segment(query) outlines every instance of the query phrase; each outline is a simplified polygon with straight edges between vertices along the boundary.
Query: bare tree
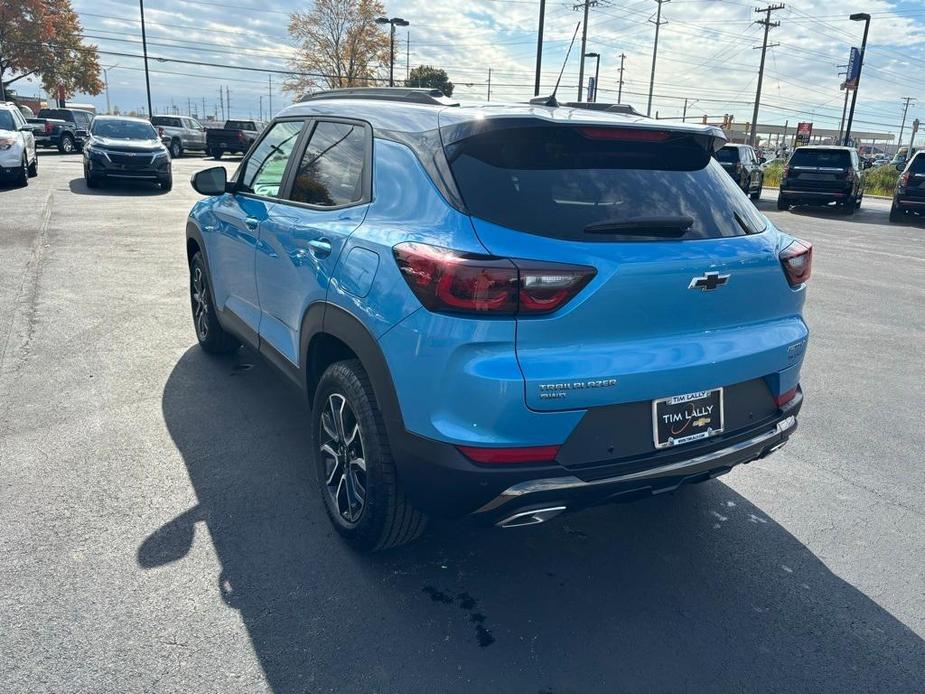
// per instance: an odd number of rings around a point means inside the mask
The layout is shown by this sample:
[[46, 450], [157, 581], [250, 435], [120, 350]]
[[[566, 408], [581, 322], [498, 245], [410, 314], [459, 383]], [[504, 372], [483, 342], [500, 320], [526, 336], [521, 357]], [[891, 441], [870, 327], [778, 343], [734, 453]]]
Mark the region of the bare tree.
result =
[[379, 72], [388, 61], [389, 37], [375, 24], [375, 18], [384, 14], [384, 6], [377, 0], [316, 0], [312, 10], [296, 12], [290, 15], [289, 33], [298, 43], [295, 56], [290, 62], [293, 70], [310, 75], [295, 75], [284, 81], [283, 90], [299, 94], [309, 93], [319, 87], [330, 88], [374, 85]]

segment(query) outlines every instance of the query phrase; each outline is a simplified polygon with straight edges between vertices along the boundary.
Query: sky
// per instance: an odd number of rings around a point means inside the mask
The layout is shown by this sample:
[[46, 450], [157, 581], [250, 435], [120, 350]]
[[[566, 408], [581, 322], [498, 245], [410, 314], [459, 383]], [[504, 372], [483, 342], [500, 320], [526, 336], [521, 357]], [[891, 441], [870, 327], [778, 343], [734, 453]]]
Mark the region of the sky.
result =
[[[868, 12], [872, 19], [853, 130], [899, 133], [904, 96], [914, 97], [902, 139], [907, 143], [913, 118], [925, 115], [925, 4], [920, 0], [795, 0], [771, 15], [781, 26], [771, 29], [766, 64], [759, 123], [779, 124], [811, 121], [818, 127], [838, 128], [844, 99], [838, 65], [846, 64], [851, 45], [860, 46], [864, 23], [847, 19], [852, 12]], [[231, 90], [231, 113], [236, 117], [267, 115], [271, 96], [274, 113], [294, 98], [279, 89], [283, 75], [243, 70], [234, 67], [286, 70], [293, 44], [286, 33], [289, 13], [312, 5], [292, 0], [145, 0], [145, 16], [150, 56], [168, 61], [150, 60], [152, 100], [157, 113], [173, 107], [186, 114], [218, 111], [220, 86]], [[404, 76], [409, 65], [406, 41], [410, 32], [410, 67], [426, 64], [444, 68], [457, 86], [454, 98], [484, 100], [488, 95], [488, 76], [491, 69], [491, 100], [524, 101], [533, 95], [539, 0], [392, 0], [385, 4], [387, 15], [406, 18], [412, 25], [396, 32], [396, 77]], [[681, 118], [687, 97], [689, 119], [719, 121], [729, 112], [737, 122], [751, 121], [763, 31], [754, 8], [767, 6], [739, 0], [671, 0], [663, 4], [652, 112], [662, 117]], [[645, 113], [652, 62], [656, 0], [598, 0], [589, 13], [587, 51], [601, 53], [599, 101], [617, 102], [620, 54], [625, 54], [623, 100]], [[71, 0], [81, 19], [87, 42], [99, 46], [101, 63], [107, 70], [111, 104], [125, 111], [139, 109], [145, 102], [141, 41], [138, 0]], [[551, 92], [582, 11], [571, 2], [547, 0], [541, 92]], [[576, 99], [581, 32], [558, 88], [560, 101]], [[106, 108], [105, 92], [97, 96], [78, 95], [74, 101], [94, 103], [101, 112]], [[22, 85], [22, 94], [38, 93], [38, 84]], [[212, 63], [213, 67], [171, 61], [179, 60]], [[594, 59], [587, 59], [586, 76], [594, 69]]]

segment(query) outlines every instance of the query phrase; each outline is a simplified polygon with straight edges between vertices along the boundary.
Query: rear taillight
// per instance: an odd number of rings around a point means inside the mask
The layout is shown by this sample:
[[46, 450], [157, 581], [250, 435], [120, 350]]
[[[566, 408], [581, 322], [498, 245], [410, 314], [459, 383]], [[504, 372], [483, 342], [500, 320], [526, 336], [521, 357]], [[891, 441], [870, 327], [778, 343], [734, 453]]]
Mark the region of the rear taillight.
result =
[[779, 253], [779, 258], [790, 286], [797, 287], [806, 282], [811, 278], [813, 245], [807, 241], [795, 240]]
[[776, 405], [780, 407], [794, 399], [797, 393], [797, 387], [795, 387], [779, 395], [774, 396], [774, 400]]
[[54, 125], [51, 123], [46, 121], [45, 125], [44, 126], [44, 130], [46, 134], [50, 134], [52, 133], [54, 129]]
[[541, 314], [555, 311], [574, 297], [595, 275], [596, 271], [589, 267], [499, 257], [461, 252], [419, 243], [399, 243], [392, 251], [401, 272], [412, 291], [427, 309], [438, 312], [486, 314], [494, 315]]
[[163, 127], [158, 127], [157, 131], [160, 138], [163, 138], [165, 134], [164, 129]]
[[785, 165], [782, 170], [782, 178], [786, 179], [788, 176], [790, 171], [790, 167]]
[[461, 446], [457, 447], [465, 456], [474, 462], [484, 464], [540, 463], [549, 463], [553, 462], [560, 448], [557, 444], [547, 446], [522, 447], [514, 448], [488, 448]]
[[236, 136], [238, 140], [243, 142], [245, 138], [244, 133], [243, 131], [238, 131], [236, 135]]
[[899, 186], [905, 187], [908, 185], [910, 177], [910, 172], [906, 171], [900, 176], [899, 181]]

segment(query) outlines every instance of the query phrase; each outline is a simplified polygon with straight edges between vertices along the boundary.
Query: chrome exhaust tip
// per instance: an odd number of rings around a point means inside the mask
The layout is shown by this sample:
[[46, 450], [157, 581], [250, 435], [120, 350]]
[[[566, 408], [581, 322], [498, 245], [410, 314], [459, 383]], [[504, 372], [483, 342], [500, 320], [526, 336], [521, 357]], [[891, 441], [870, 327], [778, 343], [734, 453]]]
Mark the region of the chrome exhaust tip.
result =
[[566, 510], [566, 506], [556, 506], [519, 512], [508, 517], [498, 522], [496, 527], [507, 528], [527, 526], [542, 523], [558, 515]]

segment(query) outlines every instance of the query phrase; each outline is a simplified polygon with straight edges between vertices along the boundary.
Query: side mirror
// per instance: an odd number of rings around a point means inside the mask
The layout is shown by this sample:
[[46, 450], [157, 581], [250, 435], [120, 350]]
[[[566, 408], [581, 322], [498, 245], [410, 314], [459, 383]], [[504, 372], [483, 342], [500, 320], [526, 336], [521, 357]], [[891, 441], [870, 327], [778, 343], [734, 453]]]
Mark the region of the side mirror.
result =
[[899, 163], [895, 165], [896, 170], [900, 172], [902, 172], [904, 169], [904, 164], [900, 163]]
[[211, 196], [225, 194], [227, 187], [227, 170], [223, 167], [219, 166], [203, 170], [194, 174], [191, 179], [191, 185], [197, 192], [203, 195]]

